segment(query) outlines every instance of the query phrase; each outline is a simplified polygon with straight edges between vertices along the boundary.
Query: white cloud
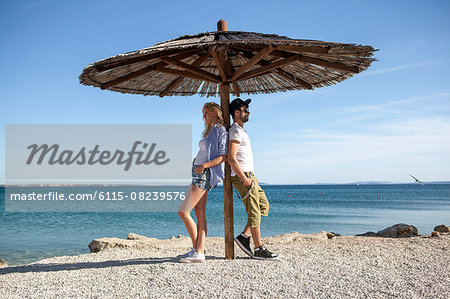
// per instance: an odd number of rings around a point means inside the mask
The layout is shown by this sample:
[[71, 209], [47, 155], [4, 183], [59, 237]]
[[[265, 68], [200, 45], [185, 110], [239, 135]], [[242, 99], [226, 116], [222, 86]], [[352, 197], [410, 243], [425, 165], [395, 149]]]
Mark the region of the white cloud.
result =
[[274, 183], [346, 182], [363, 180], [408, 181], [408, 175], [412, 170], [429, 180], [448, 180], [450, 172], [450, 118], [434, 117], [427, 118], [413, 118], [388, 122], [369, 124], [366, 133], [354, 133], [335, 130], [295, 130], [282, 135], [275, 142], [267, 145], [266, 151], [258, 153], [256, 157], [257, 162], [261, 161], [257, 170], [265, 180]]
[[448, 92], [412, 97], [369, 105], [350, 106], [326, 109], [321, 109], [320, 112], [316, 111], [309, 111], [300, 116], [298, 112], [291, 112], [283, 117], [293, 123], [300, 122], [303, 124], [319, 119], [321, 123], [320, 127], [336, 127], [348, 124], [369, 124], [377, 122], [384, 118], [394, 118], [411, 117], [416, 116], [417, 118], [422, 117], [427, 113], [427, 116], [438, 115], [450, 110], [450, 93]]
[[366, 76], [383, 74], [393, 72], [401, 71], [412, 68], [427, 67], [434, 66], [445, 63], [448, 63], [450, 60], [446, 59], [444, 60], [426, 61], [417, 63], [413, 63], [409, 64], [401, 65], [389, 68], [376, 70], [372, 71], [367, 71], [360, 74], [360, 76]]
[[399, 100], [386, 103], [384, 106], [389, 106], [403, 104], [410, 104], [416, 102], [418, 102], [424, 100], [435, 100], [444, 97], [450, 97], [450, 93], [449, 92], [445, 92], [443, 93], [433, 94], [429, 95], [414, 97], [407, 98]]

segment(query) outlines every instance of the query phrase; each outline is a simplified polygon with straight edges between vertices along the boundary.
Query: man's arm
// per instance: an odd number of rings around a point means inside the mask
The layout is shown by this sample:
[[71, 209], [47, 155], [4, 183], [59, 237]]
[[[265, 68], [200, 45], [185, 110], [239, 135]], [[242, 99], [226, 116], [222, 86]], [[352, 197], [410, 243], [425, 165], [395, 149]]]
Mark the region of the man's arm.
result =
[[248, 188], [251, 186], [252, 180], [252, 179], [246, 177], [244, 173], [240, 167], [236, 158], [236, 155], [238, 151], [240, 144], [240, 142], [236, 140], [231, 140], [229, 141], [228, 152], [228, 162], [233, 170], [241, 181], [242, 181], [244, 186]]

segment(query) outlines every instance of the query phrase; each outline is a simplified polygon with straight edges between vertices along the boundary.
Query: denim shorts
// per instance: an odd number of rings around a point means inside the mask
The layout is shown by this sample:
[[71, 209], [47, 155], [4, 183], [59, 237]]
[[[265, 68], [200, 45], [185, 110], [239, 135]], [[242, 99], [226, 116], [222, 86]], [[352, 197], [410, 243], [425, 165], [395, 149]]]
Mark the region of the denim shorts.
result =
[[195, 169], [198, 165], [193, 165], [192, 170], [192, 184], [200, 189], [204, 190], [209, 191], [214, 187], [210, 185], [211, 177], [211, 173], [209, 168], [204, 169], [202, 173], [201, 174], [197, 174], [195, 173]]

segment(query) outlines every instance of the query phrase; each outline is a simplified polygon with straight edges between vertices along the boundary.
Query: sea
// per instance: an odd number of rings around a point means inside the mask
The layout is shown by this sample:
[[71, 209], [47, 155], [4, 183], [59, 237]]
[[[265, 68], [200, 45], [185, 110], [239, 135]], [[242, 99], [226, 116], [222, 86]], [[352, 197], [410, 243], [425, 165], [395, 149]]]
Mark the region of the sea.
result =
[[[323, 230], [344, 235], [353, 235], [372, 231], [376, 232], [398, 223], [404, 223], [416, 226], [420, 234], [430, 234], [434, 227], [441, 224], [450, 225], [450, 184], [394, 184], [358, 185], [264, 185], [263, 187], [270, 202], [269, 216], [262, 219], [261, 230], [263, 237], [288, 233], [295, 231], [301, 233], [315, 233]], [[128, 233], [132, 233], [164, 239], [180, 235], [189, 235], [176, 212], [5, 212], [5, 189], [0, 187], [0, 258], [6, 260], [10, 266], [26, 264], [49, 257], [89, 253], [88, 245], [93, 239], [105, 237], [126, 238]], [[208, 236], [224, 236], [223, 207], [223, 190], [220, 186], [209, 193], [207, 208]], [[234, 194], [234, 229], [235, 235], [241, 232], [246, 222], [245, 209], [240, 199]]]

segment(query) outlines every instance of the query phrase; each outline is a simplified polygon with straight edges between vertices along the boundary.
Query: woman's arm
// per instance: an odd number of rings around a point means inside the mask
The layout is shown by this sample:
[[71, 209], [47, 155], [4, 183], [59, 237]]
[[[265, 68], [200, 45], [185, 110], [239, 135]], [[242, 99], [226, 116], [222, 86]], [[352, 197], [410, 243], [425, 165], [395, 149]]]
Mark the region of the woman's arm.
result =
[[228, 156], [227, 153], [228, 133], [225, 128], [222, 126], [217, 129], [219, 131], [216, 131], [218, 135], [217, 138], [217, 144], [219, 155], [217, 158], [215, 158], [208, 162], [204, 163], [201, 165], [195, 168], [195, 172], [196, 174], [200, 174], [204, 169], [214, 167], [226, 161]]
[[198, 166], [195, 168], [195, 172], [198, 174], [200, 174], [204, 169], [213, 167], [218, 165], [226, 161], [227, 161], [227, 154], [223, 155], [222, 155], [210, 161]]

